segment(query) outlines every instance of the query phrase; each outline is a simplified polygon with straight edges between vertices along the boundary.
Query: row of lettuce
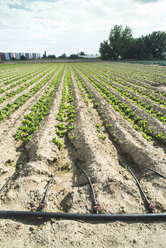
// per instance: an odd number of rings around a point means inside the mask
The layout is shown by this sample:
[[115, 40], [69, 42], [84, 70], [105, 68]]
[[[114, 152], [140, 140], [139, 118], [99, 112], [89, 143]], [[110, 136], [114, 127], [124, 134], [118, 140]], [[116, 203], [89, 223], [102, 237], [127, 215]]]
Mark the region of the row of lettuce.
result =
[[[29, 99], [33, 96], [39, 91], [43, 88], [43, 86], [47, 84], [50, 79], [51, 81], [51, 79], [59, 68], [60, 66], [59, 64], [58, 68], [56, 65], [48, 74], [47, 72], [45, 76], [43, 79], [43, 75], [40, 75], [37, 81], [37, 82], [34, 87], [33, 87], [28, 91], [19, 96], [11, 103], [9, 103], [4, 107], [0, 110], [0, 122], [1, 122], [8, 117], [13, 113], [20, 107]], [[35, 80], [36, 82], [36, 79]]]
[[33, 65], [35, 64], [32, 64], [27, 66], [23, 65], [21, 65], [17, 67], [13, 68], [11, 66], [10, 70], [4, 69], [5, 70], [0, 70], [0, 87], [2, 87], [18, 80], [23, 78], [24, 77], [31, 75], [31, 74], [48, 67], [50, 66], [47, 64], [42, 64], [44, 65], [39, 64]]
[[[0, 97], [0, 103], [2, 103], [12, 97], [16, 95], [25, 90], [31, 86], [44, 77], [45, 77], [46, 74], [50, 72], [53, 68], [51, 68], [47, 69], [38, 71], [34, 74], [32, 74], [29, 76], [18, 81], [6, 88], [0, 89], [0, 94], [5, 92], [5, 94], [2, 94], [4, 95]], [[17, 85], [18, 87], [20, 84], [21, 86], [14, 89]], [[13, 89], [13, 90], [8, 92], [9, 89]]]
[[[96, 81], [96, 80], [102, 84], [108, 86], [108, 88], [113, 90], [114, 94], [119, 94], [130, 101], [138, 106], [149, 114], [158, 119], [165, 124], [166, 122], [166, 102], [162, 99], [158, 98], [153, 95], [149, 93], [147, 93], [145, 98], [145, 94], [142, 93], [143, 91], [143, 89], [134, 89], [134, 87], [128, 85], [123, 82], [124, 83], [119, 83], [119, 81], [111, 81], [104, 77], [96, 73], [92, 72], [91, 72], [87, 74]], [[83, 70], [84, 72], [88, 72], [88, 70]], [[141, 92], [142, 94], [140, 97]], [[83, 69], [80, 67], [79, 67], [79, 68]], [[153, 101], [150, 100], [154, 99], [153, 100]], [[156, 101], [155, 102], [155, 103], [152, 102]]]
[[[87, 84], [91, 84], [100, 94], [108, 103], [112, 105], [114, 109], [120, 113], [123, 117], [124, 118], [129, 121], [133, 128], [142, 133], [144, 138], [148, 140], [149, 141], [153, 139], [161, 141], [165, 143], [166, 142], [166, 138], [161, 130], [157, 130], [152, 128], [150, 123], [147, 119], [140, 116], [127, 104], [119, 99], [118, 98], [116, 94], [116, 96], [105, 86], [100, 82], [96, 80], [85, 71], [80, 69], [79, 66], [75, 66], [74, 72], [77, 77], [81, 83], [89, 96], [90, 96], [91, 99], [93, 94]], [[88, 83], [86, 81], [87, 79]]]
[[[65, 135], [74, 128], [73, 121], [74, 123], [75, 111], [73, 101], [74, 100], [73, 95], [72, 85], [69, 67], [63, 65], [63, 66], [45, 91], [41, 98], [36, 102], [32, 108], [30, 113], [24, 117], [24, 119], [21, 125], [16, 132], [15, 136], [14, 136], [16, 140], [28, 141], [32, 139], [32, 134], [39, 128], [40, 122], [46, 115], [48, 112], [52, 101], [58, 89], [60, 82], [63, 81], [63, 85], [62, 96], [58, 114], [55, 127], [56, 129], [56, 136], [52, 140], [57, 146], [59, 150], [63, 147]], [[65, 71], [64, 79], [62, 81], [62, 77], [64, 73], [64, 69]]]
[[[162, 130], [158, 129], [157, 132], [153, 127], [152, 123], [141, 115], [141, 117], [133, 107], [132, 109], [132, 104], [138, 105], [141, 111], [146, 111], [148, 114], [157, 119], [162, 123], [166, 123], [166, 119], [164, 113], [160, 112], [156, 112], [155, 106], [149, 105], [145, 101], [140, 100], [139, 95], [132, 94], [127, 90], [120, 86], [122, 85], [131, 90], [131, 88], [127, 86], [123, 82], [119, 80], [111, 82], [108, 74], [102, 73], [96, 71], [96, 68], [93, 70], [86, 65], [78, 64], [68, 65], [60, 64], [53, 68], [52, 67], [43, 72], [33, 80], [40, 80], [27, 93], [20, 96], [12, 103], [5, 106], [0, 112], [0, 121], [2, 121], [12, 114], [16, 110], [39, 91], [48, 83], [42, 95], [33, 106], [29, 114], [25, 115], [22, 123], [15, 135], [15, 139], [18, 140], [28, 141], [32, 138], [32, 134], [39, 128], [40, 122], [46, 115], [48, 112], [52, 101], [59, 86], [60, 82], [63, 81], [63, 86], [62, 97], [56, 122], [56, 135], [53, 139], [53, 142], [61, 149], [64, 143], [65, 135], [74, 128], [74, 119], [76, 115], [74, 105], [72, 82], [71, 77], [72, 72], [74, 76], [81, 94], [86, 104], [88, 104], [89, 100], [93, 103], [93, 107], [97, 109], [99, 105], [99, 103], [95, 101], [95, 89], [100, 95], [104, 99], [130, 123], [134, 129], [142, 133], [143, 137], [148, 141], [157, 140], [163, 143], [166, 143], [166, 138]], [[96, 124], [97, 131], [102, 129], [100, 125]], [[131, 105], [122, 98], [132, 101]], [[99, 138], [105, 139], [106, 138], [99, 133]], [[166, 105], [159, 101], [159, 105], [165, 106]], [[106, 124], [110, 127], [113, 123]], [[62, 80], [62, 76], [64, 73], [64, 79]], [[29, 87], [25, 83], [25, 87]], [[93, 92], [91, 89], [92, 86]], [[46, 75], [44, 79], [44, 75]], [[134, 90], [134, 83], [133, 88]]]

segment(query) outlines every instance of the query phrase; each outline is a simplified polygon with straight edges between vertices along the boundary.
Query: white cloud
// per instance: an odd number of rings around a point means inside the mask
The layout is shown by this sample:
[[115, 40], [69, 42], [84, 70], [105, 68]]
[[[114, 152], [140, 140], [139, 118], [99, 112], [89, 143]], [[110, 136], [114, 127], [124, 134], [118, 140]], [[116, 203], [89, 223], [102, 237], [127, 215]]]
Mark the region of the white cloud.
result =
[[161, 0], [134, 0], [132, 1], [142, 2], [140, 3], [144, 3], [147, 4], [145, 3], [157, 2]]
[[56, 1], [12, 0], [0, 0], [0, 21], [1, 43], [1, 51], [27, 51], [32, 52], [34, 51], [42, 53], [45, 49], [48, 53], [55, 53], [57, 56], [65, 52], [69, 54], [76, 52], [83, 51], [90, 53], [98, 53], [99, 45], [103, 40], [108, 38], [110, 30], [114, 25], [119, 24], [126, 25], [132, 28], [134, 37], [136, 37], [150, 33], [155, 30], [164, 30], [166, 21], [165, 10], [166, 7], [165, 0], [150, 2], [146, 5], [140, 0], [62, 0]]

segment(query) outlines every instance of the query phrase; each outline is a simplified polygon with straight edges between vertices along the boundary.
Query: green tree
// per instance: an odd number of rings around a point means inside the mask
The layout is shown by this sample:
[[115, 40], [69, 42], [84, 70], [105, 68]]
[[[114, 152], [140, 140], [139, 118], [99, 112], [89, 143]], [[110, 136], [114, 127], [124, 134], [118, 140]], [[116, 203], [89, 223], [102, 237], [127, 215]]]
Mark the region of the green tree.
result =
[[147, 48], [153, 57], [156, 58], [162, 59], [163, 57], [163, 53], [166, 52], [166, 32], [160, 31], [157, 31], [153, 32], [154, 33], [148, 35], [147, 37], [146, 35], [147, 43]]
[[70, 59], [78, 59], [80, 57], [76, 54], [71, 54], [69, 58]]
[[59, 57], [59, 58], [66, 59], [67, 58], [66, 53], [64, 53], [60, 56]]
[[141, 59], [145, 59], [150, 58], [151, 55], [149, 51], [149, 39], [147, 39], [147, 37], [142, 36], [136, 39], [134, 39], [134, 48], [133, 48], [134, 50], [136, 59], [140, 60]]
[[82, 50], [79, 54], [79, 55], [84, 56], [85, 54]]
[[26, 57], [23, 55], [21, 55], [20, 58], [20, 60], [26, 60]]
[[112, 59], [113, 58], [113, 54], [110, 46], [108, 43], [109, 42], [104, 40], [102, 44], [101, 42], [100, 45], [99, 51], [101, 55], [101, 58], [104, 60]]
[[53, 59], [57, 58], [56, 57], [55, 55], [48, 55], [48, 58]]
[[119, 57], [126, 58], [128, 53], [131, 48], [132, 42], [133, 41], [132, 32], [130, 28], [126, 26], [123, 30], [123, 25], [115, 25], [113, 29], [111, 29], [109, 37], [109, 44], [111, 49], [113, 53], [114, 59], [118, 59]]

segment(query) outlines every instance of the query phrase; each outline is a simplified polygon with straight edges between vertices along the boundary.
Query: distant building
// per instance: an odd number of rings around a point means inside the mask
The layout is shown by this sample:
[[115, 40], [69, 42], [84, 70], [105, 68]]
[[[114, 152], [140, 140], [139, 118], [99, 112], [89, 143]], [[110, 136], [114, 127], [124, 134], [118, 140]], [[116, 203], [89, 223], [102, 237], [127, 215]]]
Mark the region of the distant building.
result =
[[37, 53], [37, 59], [40, 59], [41, 57], [40, 53]]
[[10, 60], [10, 56], [9, 53], [5, 53], [5, 60]]
[[19, 53], [15, 53], [15, 58], [18, 60], [20, 60], [20, 57]]
[[2, 53], [1, 51], [0, 55], [0, 59], [1, 61], [4, 60], [10, 60], [14, 58], [15, 59], [19, 60], [24, 57], [26, 57], [24, 58], [28, 60], [31, 59], [37, 60], [42, 58], [41, 57], [40, 53], [15, 53], [11, 52], [9, 53]]
[[0, 60], [5, 60], [5, 53], [0, 53]]
[[101, 56], [97, 54], [95, 55], [77, 55], [82, 58], [92, 59], [96, 59], [100, 57]]
[[34, 60], [37, 59], [37, 54], [36, 53], [32, 53], [32, 55]]
[[30, 53], [25, 53], [25, 55], [26, 59], [30, 59]]
[[15, 58], [15, 53], [9, 53], [9, 58], [11, 59]]

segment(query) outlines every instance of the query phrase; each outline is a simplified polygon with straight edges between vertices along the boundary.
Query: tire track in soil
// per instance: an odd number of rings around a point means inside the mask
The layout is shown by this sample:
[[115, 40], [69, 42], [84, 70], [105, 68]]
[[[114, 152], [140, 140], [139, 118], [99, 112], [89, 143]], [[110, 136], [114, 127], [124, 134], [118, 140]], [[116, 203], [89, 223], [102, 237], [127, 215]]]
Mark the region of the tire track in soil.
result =
[[8, 161], [10, 162], [7, 164], [14, 164], [17, 159], [19, 155], [19, 152], [17, 152], [17, 148], [20, 146], [20, 142], [16, 142], [13, 136], [16, 132], [16, 131], [21, 124], [23, 120], [25, 115], [29, 113], [31, 111], [31, 107], [35, 104], [42, 95], [46, 89], [55, 77], [59, 71], [61, 69], [59, 68], [49, 81], [37, 92], [30, 98], [19, 108], [7, 119], [3, 121], [0, 125], [0, 135], [1, 139], [0, 140], [1, 144], [0, 148], [0, 152], [2, 155], [0, 163], [2, 164]]
[[116, 140], [119, 147], [123, 153], [130, 157], [138, 166], [141, 170], [141, 168], [151, 167], [156, 170], [160, 169], [159, 170], [166, 174], [166, 157], [164, 152], [162, 148], [158, 147], [154, 147], [152, 143], [147, 142], [142, 136], [141, 134], [134, 130], [130, 124], [108, 103], [106, 101], [98, 92], [81, 73], [77, 70], [80, 75], [84, 80], [90, 89], [99, 105], [98, 110], [99, 108], [99, 113], [103, 120], [107, 118], [109, 124], [112, 124], [112, 127], [107, 128], [110, 135]]

